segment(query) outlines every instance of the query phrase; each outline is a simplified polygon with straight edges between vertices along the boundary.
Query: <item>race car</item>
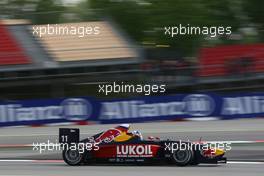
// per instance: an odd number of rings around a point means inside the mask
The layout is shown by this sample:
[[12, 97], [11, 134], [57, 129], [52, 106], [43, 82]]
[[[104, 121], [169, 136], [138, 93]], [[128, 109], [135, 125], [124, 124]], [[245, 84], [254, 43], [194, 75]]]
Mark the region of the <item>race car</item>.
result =
[[224, 149], [206, 147], [204, 143], [184, 141], [162, 140], [156, 137], [149, 137], [148, 139], [144, 139], [141, 133], [138, 131], [129, 132], [130, 124], [123, 124], [113, 128], [112, 128], [82, 140], [79, 140], [80, 136], [80, 130], [76, 128], [59, 128], [59, 140], [60, 144], [63, 148], [63, 160], [69, 165], [74, 166], [84, 164], [111, 163], [116, 163], [123, 164], [127, 163], [136, 164], [173, 164], [178, 166], [197, 165], [201, 163], [210, 163], [214, 164], [221, 163], [226, 163], [225, 153]]

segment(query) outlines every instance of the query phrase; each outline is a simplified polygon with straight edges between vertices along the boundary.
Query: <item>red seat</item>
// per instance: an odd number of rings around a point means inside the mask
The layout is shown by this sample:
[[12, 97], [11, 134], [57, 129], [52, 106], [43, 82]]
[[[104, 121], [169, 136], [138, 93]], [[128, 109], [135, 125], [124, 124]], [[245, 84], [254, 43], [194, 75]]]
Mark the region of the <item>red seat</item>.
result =
[[27, 64], [31, 63], [31, 61], [29, 57], [27, 56], [23, 50], [16, 41], [8, 30], [5, 25], [0, 24], [0, 65], [12, 65]]

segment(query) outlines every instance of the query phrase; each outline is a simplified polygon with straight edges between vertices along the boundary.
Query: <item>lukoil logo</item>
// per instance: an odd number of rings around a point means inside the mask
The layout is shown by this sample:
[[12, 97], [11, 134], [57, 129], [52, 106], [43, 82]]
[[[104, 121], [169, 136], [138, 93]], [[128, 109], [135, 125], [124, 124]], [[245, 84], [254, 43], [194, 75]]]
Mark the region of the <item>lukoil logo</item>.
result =
[[84, 99], [80, 98], [71, 98], [64, 100], [61, 104], [61, 106], [63, 110], [63, 117], [69, 120], [85, 120], [89, 118], [92, 113], [92, 107], [91, 103]]
[[144, 157], [148, 156], [152, 156], [153, 154], [152, 150], [151, 149], [151, 145], [118, 145], [117, 148], [117, 156], [124, 157], [131, 157], [140, 155], [144, 155]]

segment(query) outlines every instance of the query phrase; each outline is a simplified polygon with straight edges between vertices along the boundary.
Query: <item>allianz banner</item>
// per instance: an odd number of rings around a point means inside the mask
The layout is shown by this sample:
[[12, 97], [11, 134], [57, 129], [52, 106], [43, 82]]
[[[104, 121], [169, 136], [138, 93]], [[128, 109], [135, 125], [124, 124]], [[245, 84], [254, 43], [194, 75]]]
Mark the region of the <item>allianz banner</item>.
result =
[[161, 120], [175, 120], [185, 118], [208, 117], [218, 117], [222, 119], [243, 118], [264, 117], [264, 93], [259, 93], [257, 94], [248, 94], [226, 95], [222, 96], [213, 94], [181, 94], [173, 96], [147, 96], [128, 99], [98, 100], [91, 97], [86, 97], [55, 99], [32, 100], [16, 101], [0, 102], [0, 126], [25, 125], [34, 125], [50, 123], [57, 123], [83, 121], [93, 121], [99, 123], [124, 123], [150, 121]]

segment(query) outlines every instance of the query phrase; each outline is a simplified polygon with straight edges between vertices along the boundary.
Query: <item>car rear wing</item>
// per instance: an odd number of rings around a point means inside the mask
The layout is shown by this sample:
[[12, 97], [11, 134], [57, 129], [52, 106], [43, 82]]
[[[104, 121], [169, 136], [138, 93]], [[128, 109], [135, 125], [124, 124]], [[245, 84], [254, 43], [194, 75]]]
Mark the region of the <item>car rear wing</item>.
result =
[[67, 143], [68, 144], [75, 143], [79, 143], [80, 137], [80, 130], [77, 128], [59, 128], [59, 143], [63, 144]]

